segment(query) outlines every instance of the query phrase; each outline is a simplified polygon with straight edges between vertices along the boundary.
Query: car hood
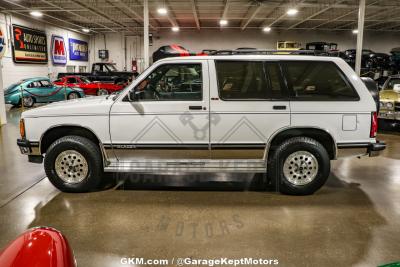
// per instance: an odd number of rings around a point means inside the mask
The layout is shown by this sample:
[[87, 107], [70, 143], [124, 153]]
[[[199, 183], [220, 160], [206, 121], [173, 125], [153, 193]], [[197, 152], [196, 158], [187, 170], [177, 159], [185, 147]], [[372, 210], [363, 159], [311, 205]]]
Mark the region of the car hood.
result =
[[384, 90], [380, 92], [380, 99], [382, 100], [399, 101], [400, 101], [400, 93], [398, 93], [392, 90]]
[[57, 116], [82, 115], [105, 115], [109, 113], [109, 109], [113, 102], [113, 97], [103, 96], [95, 96], [91, 97], [87, 97], [78, 99], [62, 101], [49, 104], [36, 108], [26, 111], [22, 113], [22, 118], [35, 117]]

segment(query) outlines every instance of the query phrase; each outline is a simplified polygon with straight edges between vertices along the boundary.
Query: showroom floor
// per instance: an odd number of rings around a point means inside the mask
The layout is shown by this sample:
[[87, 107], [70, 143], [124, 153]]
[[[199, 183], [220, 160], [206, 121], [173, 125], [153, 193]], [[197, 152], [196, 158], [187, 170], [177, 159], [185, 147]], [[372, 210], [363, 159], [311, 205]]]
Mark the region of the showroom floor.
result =
[[74, 251], [79, 266], [120, 266], [121, 257], [169, 258], [186, 257], [199, 257], [203, 258], [224, 257], [236, 258], [245, 257], [278, 259], [282, 266], [374, 266], [400, 260], [400, 135], [382, 134], [378, 137], [387, 142], [388, 147], [383, 156], [376, 158], [350, 159], [333, 162], [333, 169], [327, 185], [314, 195], [302, 197], [286, 196], [270, 191], [265, 192], [253, 189], [263, 176], [245, 175], [158, 176], [142, 175], [121, 178], [118, 185], [99, 192], [84, 194], [72, 194], [62, 193], [55, 189], [44, 176], [41, 165], [27, 164], [26, 157], [19, 155], [15, 142], [18, 132], [18, 110], [9, 112], [10, 123], [1, 128], [0, 145], [0, 249], [26, 229], [37, 226], [49, 226], [57, 228], [67, 236]]

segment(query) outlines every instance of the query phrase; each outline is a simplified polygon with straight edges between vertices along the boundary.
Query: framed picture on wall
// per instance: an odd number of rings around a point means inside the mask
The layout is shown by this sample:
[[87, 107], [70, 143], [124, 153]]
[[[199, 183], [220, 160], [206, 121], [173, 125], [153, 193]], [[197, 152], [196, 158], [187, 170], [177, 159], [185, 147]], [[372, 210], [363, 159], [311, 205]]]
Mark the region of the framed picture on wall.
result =
[[38, 63], [47, 64], [48, 60], [47, 40], [46, 33], [43, 31], [33, 29], [18, 25], [12, 24], [13, 34], [13, 45], [12, 47], [13, 59], [15, 63]]

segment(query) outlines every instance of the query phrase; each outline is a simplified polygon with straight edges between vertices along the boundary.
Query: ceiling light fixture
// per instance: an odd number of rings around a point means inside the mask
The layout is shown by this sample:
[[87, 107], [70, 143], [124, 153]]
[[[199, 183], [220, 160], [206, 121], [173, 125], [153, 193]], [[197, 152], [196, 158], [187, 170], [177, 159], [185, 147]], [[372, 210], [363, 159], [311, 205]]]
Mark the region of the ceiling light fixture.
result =
[[158, 8], [157, 11], [159, 14], [164, 15], [168, 13], [168, 10], [164, 7], [160, 8]]
[[30, 14], [31, 15], [35, 17], [42, 17], [43, 15], [43, 13], [39, 11], [31, 11]]
[[353, 34], [358, 34], [359, 30], [358, 32], [358, 29], [355, 29], [353, 30], [352, 31]]
[[224, 19], [221, 19], [219, 23], [221, 26], [226, 26], [228, 23], [228, 21]]
[[175, 26], [171, 28], [173, 32], [178, 32], [180, 30], [179, 27]]
[[263, 30], [265, 32], [270, 32], [271, 31], [271, 27], [264, 27]]
[[289, 8], [291, 9], [288, 9], [286, 13], [288, 14], [286, 15], [292, 16], [296, 15], [298, 12], [298, 10], [294, 8]]
[[89, 33], [90, 31], [90, 29], [86, 28], [82, 28], [82, 31], [86, 33]]

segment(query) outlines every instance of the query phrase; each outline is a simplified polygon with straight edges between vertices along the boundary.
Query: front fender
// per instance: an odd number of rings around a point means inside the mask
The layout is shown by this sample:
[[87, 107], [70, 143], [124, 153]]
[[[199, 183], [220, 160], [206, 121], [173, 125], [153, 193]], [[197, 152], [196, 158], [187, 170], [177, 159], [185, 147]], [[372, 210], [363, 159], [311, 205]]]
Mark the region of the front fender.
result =
[[58, 231], [52, 228], [46, 227], [40, 227], [31, 229], [22, 234], [9, 244], [5, 249], [0, 252], [0, 266], [4, 267], [25, 266], [58, 267], [76, 267], [76, 262], [72, 251], [66, 238]]

